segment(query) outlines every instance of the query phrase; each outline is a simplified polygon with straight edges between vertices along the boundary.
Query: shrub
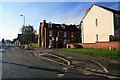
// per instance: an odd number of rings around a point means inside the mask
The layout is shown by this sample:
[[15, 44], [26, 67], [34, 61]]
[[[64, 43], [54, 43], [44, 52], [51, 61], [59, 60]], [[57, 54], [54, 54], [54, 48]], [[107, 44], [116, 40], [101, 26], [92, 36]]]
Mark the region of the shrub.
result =
[[79, 47], [79, 45], [78, 44], [74, 44], [75, 49], [78, 49]]
[[74, 44], [75, 49], [82, 48], [84, 47], [82, 45]]

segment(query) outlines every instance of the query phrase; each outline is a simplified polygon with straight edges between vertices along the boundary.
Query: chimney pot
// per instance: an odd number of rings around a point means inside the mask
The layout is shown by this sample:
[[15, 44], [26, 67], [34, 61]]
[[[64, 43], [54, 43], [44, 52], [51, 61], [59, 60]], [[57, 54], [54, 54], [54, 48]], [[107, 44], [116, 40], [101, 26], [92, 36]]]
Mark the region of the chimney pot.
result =
[[90, 7], [87, 11], [86, 9], [86, 14], [90, 11]]
[[43, 20], [44, 23], [46, 23], [46, 20]]

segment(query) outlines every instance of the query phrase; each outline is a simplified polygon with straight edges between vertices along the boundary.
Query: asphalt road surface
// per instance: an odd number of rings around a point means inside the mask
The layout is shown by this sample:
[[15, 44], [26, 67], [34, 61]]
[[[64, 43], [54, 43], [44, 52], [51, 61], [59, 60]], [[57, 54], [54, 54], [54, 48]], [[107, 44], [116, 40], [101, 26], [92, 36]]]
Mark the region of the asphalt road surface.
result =
[[76, 71], [71, 69], [70, 71], [70, 69], [67, 71], [63, 70], [64, 66], [52, 64], [48, 62], [43, 61], [39, 59], [39, 61], [36, 57], [32, 56], [29, 56], [24, 54], [24, 50], [17, 49], [13, 47], [9, 47], [5, 50], [6, 51], [2, 53], [2, 60], [0, 60], [0, 61], [2, 64], [2, 78], [100, 78], [100, 76], [91, 75], [85, 74], [86, 73]]

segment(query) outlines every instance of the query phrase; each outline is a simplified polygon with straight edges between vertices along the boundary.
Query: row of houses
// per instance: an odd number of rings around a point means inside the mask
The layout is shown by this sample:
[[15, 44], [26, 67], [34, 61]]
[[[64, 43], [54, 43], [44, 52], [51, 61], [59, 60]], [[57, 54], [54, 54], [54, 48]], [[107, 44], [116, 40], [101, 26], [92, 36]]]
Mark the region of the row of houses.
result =
[[39, 27], [38, 42], [38, 46], [45, 47], [50, 47], [48, 46], [53, 45], [55, 47], [64, 47], [66, 46], [71, 48], [75, 47], [70, 43], [72, 42], [77, 44], [83, 46], [83, 48], [95, 48], [116, 49], [120, 49], [120, 15], [120, 11], [118, 11], [108, 8], [101, 6], [96, 5], [94, 4], [90, 9], [86, 10], [86, 14], [80, 23], [80, 25], [72, 25], [58, 24], [50, 23], [52, 22], [46, 23], [45, 19], [42, 23], [41, 22]]
[[[73, 48], [75, 47], [74, 44], [76, 44], [82, 46], [84, 48], [96, 48], [111, 49], [115, 49], [120, 50], [120, 11], [118, 11], [108, 8], [101, 6], [95, 5], [95, 3], [92, 7], [87, 10], [86, 9], [86, 14], [83, 18], [79, 25], [72, 25], [61, 24], [57, 24], [49, 22], [47, 24], [46, 20], [42, 20], [44, 21], [40, 23], [39, 27], [39, 31], [37, 39], [37, 45], [41, 47], [50, 47], [52, 46], [56, 48], [61, 48], [65, 47], [69, 48]], [[20, 33], [18, 36], [20, 37]]]

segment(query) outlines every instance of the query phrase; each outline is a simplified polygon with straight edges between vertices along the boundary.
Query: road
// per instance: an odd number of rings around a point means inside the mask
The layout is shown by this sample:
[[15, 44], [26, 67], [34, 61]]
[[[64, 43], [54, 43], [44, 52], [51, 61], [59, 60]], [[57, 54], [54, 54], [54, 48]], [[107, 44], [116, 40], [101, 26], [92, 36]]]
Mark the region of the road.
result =
[[[35, 52], [38, 50], [30, 50], [32, 51], [22, 49], [18, 47], [11, 46], [7, 46], [7, 49], [6, 47], [5, 52], [0, 53], [0, 70], [1, 68], [0, 77], [4, 78], [2, 79], [11, 78], [15, 78], [13, 79], [22, 78], [30, 78], [34, 79], [38, 78], [42, 79], [43, 78], [78, 78], [78, 79], [81, 78], [119, 78], [120, 80], [120, 77], [112, 76], [108, 75], [104, 75], [104, 73], [103, 71], [102, 75], [98, 73], [94, 73], [95, 67], [96, 69], [97, 70], [104, 71], [104, 68], [101, 67], [103, 66], [98, 65], [98, 62], [97, 65], [95, 61], [87, 60], [87, 58], [85, 56], [81, 58], [81, 56], [79, 59], [78, 55], [75, 54], [74, 56], [72, 53], [70, 58], [70, 54], [64, 55], [66, 54], [64, 51], [64, 53], [57, 50], [57, 53], [54, 49], [53, 55], [52, 52], [48, 53], [50, 52], [46, 53], [45, 51], [49, 51], [51, 50], [44, 49], [40, 49], [37, 51], [41, 52], [35, 56], [36, 55], [31, 52]], [[116, 72], [113, 67], [111, 68], [110, 69], [106, 66], [105, 66], [109, 71], [111, 74], [111, 71]], [[56, 63], [56, 61], [61, 63], [64, 64], [68, 64], [68, 66], [62, 65], [58, 63]], [[70, 66], [74, 66], [75, 67], [70, 67]], [[58, 51], [59, 52], [59, 56], [58, 53]], [[70, 64], [67, 63], [71, 62], [70, 63]], [[117, 62], [116, 66], [118, 64]], [[88, 67], [89, 69], [89, 70], [87, 69]], [[90, 60], [90, 55], [89, 58]], [[56, 52], [57, 54], [55, 54]], [[78, 60], [77, 58], [78, 56]], [[92, 74], [91, 72], [92, 70]], [[112, 69], [113, 68], [113, 71]]]
[[6, 52], [2, 53], [2, 60], [0, 61], [2, 64], [2, 78], [60, 78], [62, 76], [64, 78], [92, 78], [90, 77], [95, 78], [99, 77], [98, 78], [100, 77], [98, 76], [90, 75], [86, 75], [82, 72], [79, 72], [74, 70], [70, 70], [70, 69], [66, 72], [67, 71], [63, 70], [64, 66], [52, 64], [41, 60], [39, 58], [39, 61], [36, 57], [32, 56], [29, 56], [24, 54], [24, 50], [17, 49], [13, 47], [9, 47], [4, 51]]

